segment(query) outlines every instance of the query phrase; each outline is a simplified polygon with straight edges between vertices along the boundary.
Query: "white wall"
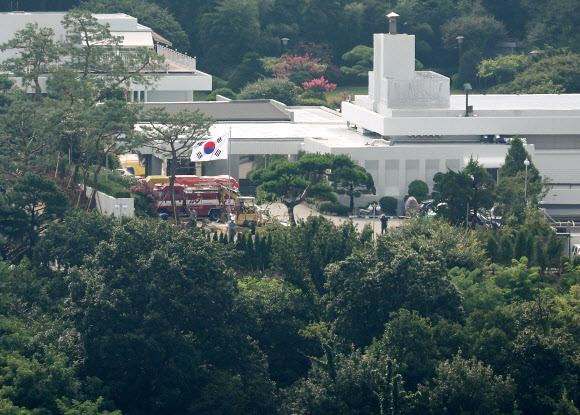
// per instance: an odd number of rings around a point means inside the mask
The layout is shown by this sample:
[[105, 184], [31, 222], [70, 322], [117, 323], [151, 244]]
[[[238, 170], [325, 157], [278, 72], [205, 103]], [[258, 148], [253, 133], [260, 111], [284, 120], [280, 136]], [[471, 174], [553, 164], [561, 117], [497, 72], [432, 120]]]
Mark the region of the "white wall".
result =
[[[129, 217], [134, 217], [134, 198], [115, 198], [99, 191], [96, 194], [96, 206], [98, 211], [104, 215], [112, 215], [119, 218], [121, 215]], [[87, 186], [86, 191], [87, 197], [90, 197], [93, 189]]]
[[[436, 172], [444, 172], [449, 169], [460, 170], [466, 166], [471, 156], [478, 160], [485, 168], [497, 168], [505, 159], [509, 146], [502, 144], [420, 144], [416, 145], [406, 144], [348, 147], [332, 147], [319, 140], [305, 139], [305, 151], [312, 152], [343, 154], [347, 154], [361, 166], [368, 170], [373, 176], [377, 192], [376, 196], [364, 196], [359, 200], [362, 205], [368, 200], [375, 200], [384, 196], [391, 196], [401, 200], [407, 194], [408, 186], [413, 180], [421, 180], [427, 183], [431, 192], [433, 188], [433, 177]], [[534, 146], [526, 146], [527, 151], [534, 157]]]

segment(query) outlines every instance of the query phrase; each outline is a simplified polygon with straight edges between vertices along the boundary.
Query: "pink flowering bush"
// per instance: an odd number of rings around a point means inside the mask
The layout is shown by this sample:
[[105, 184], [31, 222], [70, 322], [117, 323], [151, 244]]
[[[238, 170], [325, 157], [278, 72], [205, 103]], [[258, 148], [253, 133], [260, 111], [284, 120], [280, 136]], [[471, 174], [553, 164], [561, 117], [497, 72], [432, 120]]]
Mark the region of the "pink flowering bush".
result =
[[132, 186], [130, 190], [135, 197], [135, 205], [136, 209], [143, 211], [148, 214], [151, 215], [155, 214], [156, 208], [156, 203], [158, 199], [155, 194], [152, 187], [146, 182], [141, 182], [140, 184]]
[[275, 63], [268, 68], [272, 74], [273, 77], [283, 79], [288, 79], [298, 85], [304, 82], [320, 76], [326, 69], [327, 65], [323, 64], [319, 58], [314, 58], [307, 54], [304, 56], [296, 56], [284, 55], [281, 60]]
[[321, 93], [323, 94], [327, 92], [331, 92], [335, 90], [337, 86], [336, 84], [330, 83], [323, 77], [316, 78], [309, 82], [303, 82], [302, 85], [305, 91], [309, 91], [315, 93]]

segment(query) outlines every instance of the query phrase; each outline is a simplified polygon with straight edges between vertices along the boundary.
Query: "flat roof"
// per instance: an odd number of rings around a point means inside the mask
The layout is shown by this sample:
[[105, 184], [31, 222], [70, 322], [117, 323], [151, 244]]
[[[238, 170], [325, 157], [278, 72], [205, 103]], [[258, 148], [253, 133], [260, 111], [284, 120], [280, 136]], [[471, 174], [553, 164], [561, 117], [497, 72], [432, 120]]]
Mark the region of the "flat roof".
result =
[[345, 147], [359, 146], [376, 137], [362, 136], [352, 129], [347, 128], [347, 123], [341, 118], [340, 113], [317, 107], [289, 107], [286, 109], [294, 115], [294, 122], [247, 122], [221, 121], [215, 124], [212, 130], [212, 136], [222, 135], [231, 130], [232, 140], [241, 139], [257, 139], [278, 140], [290, 139], [299, 140], [307, 138], [327, 140], [334, 146]]
[[[492, 94], [488, 95], [476, 94], [469, 94], [469, 104], [480, 110], [548, 110], [552, 111], [557, 110], [576, 110], [580, 111], [580, 94], [559, 94], [509, 95]], [[451, 95], [450, 105], [452, 109], [465, 109], [465, 95]]]
[[217, 121], [243, 121], [252, 122], [267, 121], [271, 122], [282, 121], [290, 122], [291, 114], [283, 108], [285, 108], [284, 104], [276, 105], [274, 101], [266, 100], [253, 100], [241, 101], [234, 100], [230, 101], [210, 101], [188, 102], [170, 102], [164, 103], [150, 102], [143, 105], [144, 110], [161, 107], [166, 109], [167, 113], [174, 114], [183, 110], [195, 111], [198, 110], [207, 116], [210, 116]]

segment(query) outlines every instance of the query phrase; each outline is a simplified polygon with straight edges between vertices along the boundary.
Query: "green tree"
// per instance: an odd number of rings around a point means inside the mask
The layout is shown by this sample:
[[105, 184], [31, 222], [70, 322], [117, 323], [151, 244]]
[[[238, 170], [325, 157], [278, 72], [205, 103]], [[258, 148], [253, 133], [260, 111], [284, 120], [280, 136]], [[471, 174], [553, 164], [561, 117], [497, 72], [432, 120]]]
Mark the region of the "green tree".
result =
[[518, 414], [516, 399], [516, 388], [513, 380], [508, 376], [495, 375], [492, 369], [475, 358], [467, 359], [457, 354], [451, 361], [442, 362], [436, 369], [437, 374], [432, 385], [427, 386], [422, 389], [423, 396], [428, 400], [424, 413], [437, 414], [453, 413], [458, 414]]
[[536, 62], [527, 65], [519, 72], [515, 76], [511, 82], [494, 87], [489, 91], [496, 93], [515, 94], [564, 93], [576, 93], [580, 92], [580, 83], [578, 80], [578, 65], [580, 61], [580, 55], [577, 53], [566, 52], [553, 55], [548, 51], [541, 51], [540, 54], [544, 56]]
[[102, 24], [87, 10], [73, 9], [64, 16], [62, 23], [67, 32], [66, 43], [67, 52], [70, 58], [68, 65], [81, 73], [81, 78], [86, 78], [94, 73], [103, 74], [91, 78], [104, 97], [117, 90], [129, 87], [133, 84], [151, 86], [156, 82], [158, 75], [154, 69], [164, 67], [162, 57], [150, 49], [140, 47], [132, 51], [124, 51], [120, 53], [113, 53], [119, 49], [120, 38], [112, 35], [107, 25]]
[[304, 154], [298, 161], [294, 162], [280, 160], [272, 162], [267, 168], [256, 170], [250, 174], [250, 179], [258, 186], [257, 190], [259, 199], [269, 201], [279, 201], [286, 206], [291, 225], [296, 226], [294, 215], [294, 207], [304, 202], [306, 198], [312, 198], [320, 200], [336, 200], [333, 187], [326, 183], [323, 179], [327, 178], [332, 172], [342, 168], [354, 168], [354, 162], [346, 155], [320, 154]]
[[263, 77], [265, 73], [263, 65], [258, 54], [254, 52], [250, 52], [245, 55], [241, 63], [236, 68], [229, 78], [228, 83], [228, 88], [238, 92], [247, 85], [258, 80]]
[[54, 107], [49, 104], [30, 101], [24, 94], [18, 93], [11, 96], [11, 102], [0, 115], [0, 121], [3, 126], [0, 136], [0, 173], [7, 181], [11, 182], [29, 172], [40, 172], [54, 161], [52, 153], [55, 145], [53, 138], [54, 128], [56, 123]]
[[118, 225], [118, 221], [111, 217], [105, 216], [95, 211], [85, 211], [77, 209], [69, 209], [60, 221], [53, 221], [45, 229], [35, 248], [35, 264], [48, 266], [52, 264], [58, 264], [59, 269], [65, 272], [72, 267], [79, 267], [83, 265], [85, 256], [90, 255], [94, 252], [98, 244], [111, 238], [114, 228]]
[[443, 44], [448, 48], [456, 47], [457, 43], [456, 37], [461, 35], [465, 37], [464, 44], [468, 49], [475, 49], [484, 55], [489, 55], [497, 42], [506, 37], [507, 32], [504, 24], [491, 16], [470, 14], [472, 15], [463, 15], [453, 18], [441, 26], [442, 38]]
[[142, 119], [146, 120], [146, 124], [141, 126], [142, 139], [144, 143], [158, 152], [169, 157], [171, 161], [170, 182], [170, 189], [172, 208], [175, 222], [177, 223], [177, 211], [175, 201], [174, 188], [176, 172], [179, 159], [184, 158], [189, 159], [194, 144], [199, 140], [209, 135], [209, 130], [215, 121], [211, 117], [207, 117], [198, 110], [193, 112], [185, 110], [179, 112], [175, 114], [170, 114], [163, 108], [153, 108], [142, 113]]
[[383, 212], [384, 212], [388, 215], [395, 216], [397, 212], [397, 208], [398, 202], [396, 198], [388, 196], [383, 197], [379, 199], [379, 204]]
[[415, 311], [411, 312], [405, 309], [399, 309], [398, 311], [391, 313], [389, 322], [385, 325], [385, 331], [379, 341], [372, 346], [380, 348], [385, 354], [396, 360], [405, 383], [406, 388], [412, 390], [416, 388], [419, 383], [433, 376], [439, 359], [439, 351], [435, 336], [435, 330], [428, 318], [422, 317]]
[[312, 357], [312, 368], [309, 372], [308, 377], [303, 378], [286, 391], [280, 410], [281, 414], [289, 415], [302, 412], [315, 415], [332, 414], [343, 414], [347, 415], [362, 414], [400, 414], [402, 409], [405, 395], [397, 369], [388, 358], [380, 353], [369, 351], [363, 353], [359, 350], [354, 350], [349, 353], [341, 350], [337, 341], [324, 339], [322, 343], [324, 354], [321, 358]]
[[339, 69], [348, 77], [349, 81], [350, 80], [356, 84], [365, 84], [368, 79], [368, 72], [372, 70], [373, 64], [373, 48], [363, 45], [359, 45], [343, 55], [342, 60], [347, 64]]
[[420, 180], [414, 180], [409, 184], [408, 189], [408, 193], [405, 200], [409, 197], [414, 197], [418, 202], [422, 202], [423, 200], [427, 199], [429, 191], [429, 187], [424, 181]]
[[298, 287], [311, 297], [316, 298], [324, 293], [326, 280], [325, 269], [329, 264], [344, 260], [357, 248], [361, 245], [359, 237], [353, 224], [349, 222], [336, 226], [330, 221], [322, 217], [311, 216], [288, 230], [275, 233], [275, 237], [272, 242], [272, 266], [284, 276], [285, 280]]
[[[521, 230], [517, 233], [515, 242], [514, 251], [515, 259], [520, 260], [522, 257], [527, 256], [527, 236], [525, 230]], [[527, 258], [530, 259], [532, 258]]]
[[453, 319], [461, 318], [463, 311], [461, 305], [461, 297], [456, 287], [447, 276], [444, 255], [435, 245], [429, 246], [418, 238], [411, 240], [389, 234], [378, 239], [376, 252], [355, 252], [345, 260], [329, 265], [326, 270], [327, 280], [326, 287], [327, 293], [324, 299], [326, 304], [326, 318], [332, 322], [338, 334], [360, 347], [370, 344], [372, 339], [381, 335], [390, 313], [402, 308], [417, 312], [424, 317], [433, 314]]
[[568, 399], [566, 390], [564, 390], [561, 400], [558, 403], [552, 415], [580, 415], [580, 410], [574, 405], [574, 401]]
[[499, 259], [504, 265], [510, 263], [514, 256], [514, 249], [513, 244], [511, 240], [511, 235], [505, 235], [501, 237], [499, 245]]
[[89, 205], [95, 196], [98, 185], [98, 180], [99, 174], [104, 166], [109, 155], [118, 147], [123, 148], [124, 145], [131, 145], [135, 140], [135, 136], [131, 133], [137, 121], [136, 112], [139, 109], [128, 105], [126, 100], [112, 99], [106, 99], [102, 104], [89, 107], [85, 113], [84, 126], [84, 132], [87, 138], [85, 150], [86, 154], [93, 154], [93, 162], [96, 164], [93, 172], [93, 189], [89, 201]]
[[1, 395], [4, 402], [22, 408], [22, 412], [12, 412], [18, 414], [26, 414], [29, 409], [31, 414], [44, 413], [58, 413], [58, 399], [65, 397], [75, 398], [79, 396], [81, 381], [76, 376], [76, 367], [70, 363], [67, 357], [51, 349], [42, 351], [42, 355], [36, 358], [28, 358], [17, 352], [1, 351], [0, 356], [0, 370], [2, 374], [2, 391]]
[[16, 56], [4, 60], [2, 64], [2, 69], [13, 73], [22, 79], [25, 86], [32, 84], [34, 91], [34, 97], [35, 101], [41, 100], [42, 94], [42, 89], [40, 83], [40, 79], [41, 75], [48, 73], [51, 67], [59, 62], [63, 55], [63, 49], [53, 41], [54, 31], [50, 28], [43, 28], [39, 27], [38, 23], [27, 23], [25, 28], [16, 32], [11, 40], [0, 45], [0, 51], [13, 50], [17, 51]]
[[278, 101], [288, 105], [296, 105], [298, 98], [295, 85], [289, 79], [262, 79], [247, 85], [242, 89], [238, 95], [238, 99], [242, 100], [261, 99], [269, 99]]
[[530, 55], [522, 54], [518, 55], [506, 55], [482, 60], [479, 65], [478, 68], [477, 76], [485, 81], [486, 85], [493, 86], [491, 85], [505, 83], [513, 81], [517, 74], [525, 70], [532, 62]]
[[62, 217], [68, 208], [68, 197], [59, 189], [54, 181], [41, 175], [27, 173], [15, 183], [12, 189], [4, 195], [0, 195], [0, 232], [5, 239], [2, 245], [2, 255], [4, 260], [21, 258], [25, 254], [36, 244], [40, 235], [52, 221]]
[[180, 231], [169, 223], [133, 220], [115, 229], [108, 241], [97, 246], [92, 256], [86, 258], [83, 266], [72, 268], [68, 273], [69, 289], [67, 315], [78, 333], [85, 352], [82, 369], [88, 376], [100, 378], [109, 389], [117, 406], [124, 412], [161, 414], [182, 412], [184, 408], [196, 408], [201, 413], [226, 413], [239, 414], [272, 412], [272, 384], [268, 379], [264, 356], [248, 336], [233, 311], [236, 288], [232, 273], [226, 271], [227, 247], [208, 243], [188, 230]]
[[268, 360], [268, 368], [271, 378], [280, 387], [287, 387], [306, 375], [311, 363], [305, 354], [314, 354], [317, 350], [313, 341], [304, 337], [300, 334], [314, 318], [315, 312], [310, 301], [302, 291], [286, 281], [267, 278], [257, 279], [250, 277], [245, 277], [238, 282], [239, 292], [236, 298], [237, 310], [245, 319], [243, 323], [248, 329], [253, 339], [258, 341]]
[[[531, 157], [524, 147], [522, 140], [516, 137], [512, 141], [504, 163], [498, 172], [499, 180], [497, 188], [497, 195], [503, 218], [503, 222], [507, 224], [519, 224], [524, 223], [527, 210], [525, 206], [526, 201], [531, 207], [536, 207], [545, 193], [546, 183], [542, 178], [538, 170], [534, 165]], [[524, 160], [530, 161], [529, 167], [525, 165]]]
[[230, 68], [235, 67], [246, 53], [261, 48], [259, 11], [257, 0], [219, 0], [210, 5], [211, 9], [199, 17], [198, 32], [203, 50], [203, 63], [211, 71], [221, 75], [224, 68]]
[[375, 194], [376, 190], [374, 186], [374, 182], [371, 174], [367, 172], [363, 167], [359, 166], [338, 168], [330, 175], [329, 179], [338, 194], [343, 194], [348, 196], [350, 200], [349, 207], [351, 213], [354, 209], [354, 199], [359, 197], [363, 194]]
[[494, 235], [489, 235], [487, 242], [486, 249], [487, 254], [491, 261], [497, 261], [498, 256], [499, 248], [497, 241]]

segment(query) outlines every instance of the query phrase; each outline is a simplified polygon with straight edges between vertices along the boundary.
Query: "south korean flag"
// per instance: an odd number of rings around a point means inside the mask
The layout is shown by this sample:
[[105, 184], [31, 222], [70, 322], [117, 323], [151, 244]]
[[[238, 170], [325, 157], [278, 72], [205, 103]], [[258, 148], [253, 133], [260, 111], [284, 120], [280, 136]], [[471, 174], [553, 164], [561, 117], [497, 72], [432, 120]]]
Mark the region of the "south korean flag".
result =
[[224, 160], [228, 158], [228, 152], [230, 136], [230, 132], [227, 133], [215, 139], [212, 139], [196, 142], [192, 150], [191, 161], [195, 162], [199, 162], [219, 160]]

